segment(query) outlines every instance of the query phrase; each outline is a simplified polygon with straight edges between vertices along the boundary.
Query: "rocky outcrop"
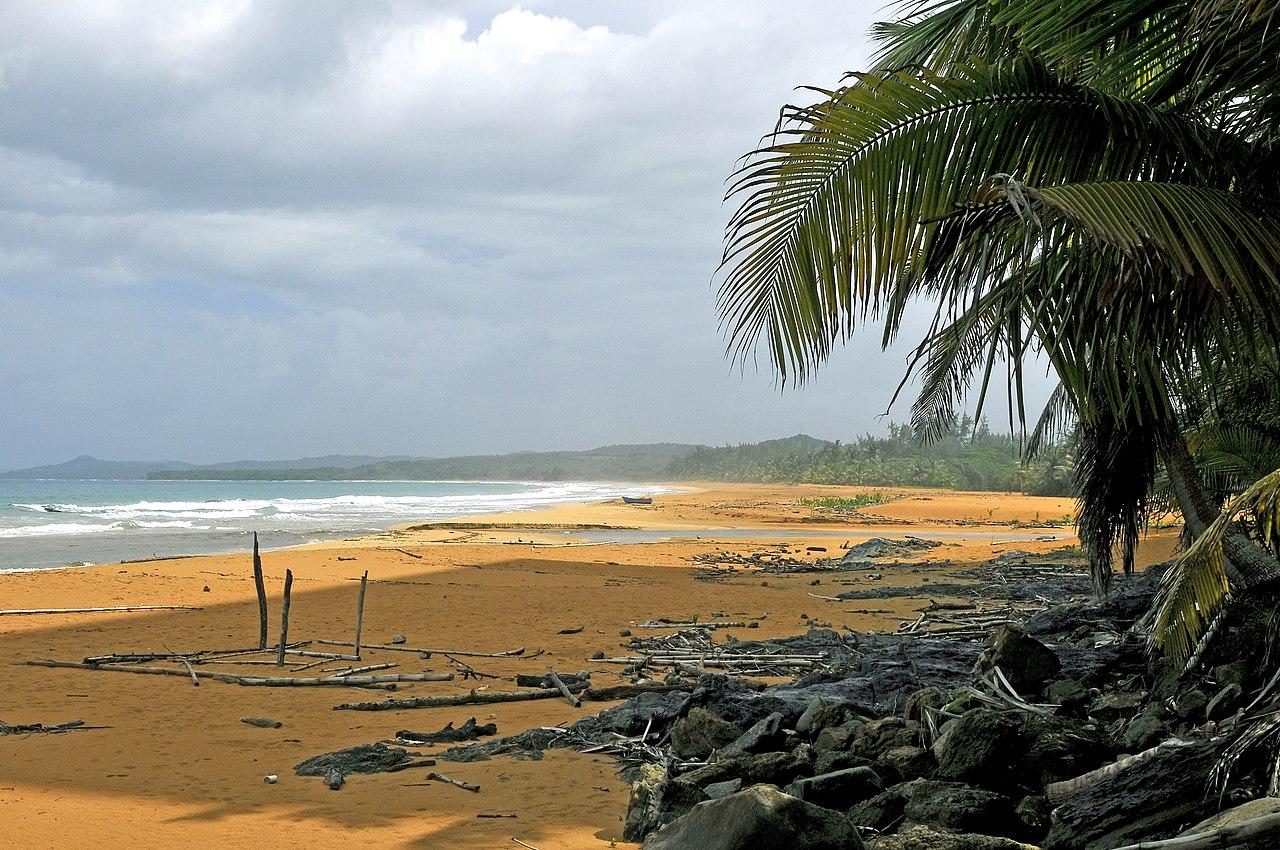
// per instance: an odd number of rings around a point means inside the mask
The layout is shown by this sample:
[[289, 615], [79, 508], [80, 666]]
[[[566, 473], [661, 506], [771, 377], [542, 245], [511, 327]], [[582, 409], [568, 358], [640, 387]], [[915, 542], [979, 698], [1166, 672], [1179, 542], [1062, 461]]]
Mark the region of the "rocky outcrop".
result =
[[644, 842], [644, 850], [862, 850], [864, 845], [846, 818], [837, 812], [807, 803], [767, 786], [755, 786], [723, 798], [698, 804], [686, 815], [650, 835]]

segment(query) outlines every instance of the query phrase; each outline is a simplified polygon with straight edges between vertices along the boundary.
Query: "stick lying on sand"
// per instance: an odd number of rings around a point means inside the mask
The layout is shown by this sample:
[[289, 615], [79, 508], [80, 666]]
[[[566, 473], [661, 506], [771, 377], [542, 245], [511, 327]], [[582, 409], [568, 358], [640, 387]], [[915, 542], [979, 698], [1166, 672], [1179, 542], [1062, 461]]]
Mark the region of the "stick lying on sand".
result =
[[[492, 653], [465, 651], [446, 649], [412, 647], [401, 644], [382, 644], [362, 643], [360, 648], [394, 651], [463, 656], [468, 657], [484, 657], [497, 658], [522, 656], [526, 650], [523, 646], [510, 650]], [[353, 646], [352, 642], [320, 639], [317, 643], [329, 646], [345, 647]]]
[[[434, 772], [431, 772], [426, 775], [426, 779], [434, 781], [446, 783], [474, 793], [480, 791], [480, 786], [469, 782], [452, 778], [446, 775]], [[403, 787], [424, 787], [430, 784], [429, 783], [408, 783]]]
[[[391, 699], [381, 702], [345, 703], [335, 706], [333, 710], [377, 711], [461, 706], [558, 698], [565, 696], [559, 688], [541, 689], [505, 692], [499, 691], [472, 691], [466, 694], [416, 697], [403, 699]], [[642, 693], [666, 693], [689, 685], [654, 684], [642, 685], [622, 685], [600, 688], [588, 688], [585, 683], [568, 685], [567, 689], [585, 701], [610, 701], [630, 698]]]
[[[202, 671], [190, 671], [190, 677], [246, 686], [272, 686], [276, 687], [299, 686], [358, 686], [403, 682], [449, 681], [454, 678], [452, 673], [436, 673], [328, 676], [315, 678], [271, 677], [246, 676]], [[99, 664], [51, 660], [27, 660], [26, 664], [36, 666], [132, 673], [150, 675], [166, 675], [189, 676], [188, 671], [178, 669]]]
[[17, 609], [0, 610], [0, 616], [7, 615], [44, 615], [90, 613], [123, 612], [154, 610], [203, 610], [202, 606], [172, 605], [145, 605], [137, 606], [95, 607], [73, 608]]
[[11, 725], [0, 722], [0, 735], [27, 734], [39, 733], [44, 734], [57, 734], [72, 731], [79, 731], [95, 729], [106, 729], [112, 727], [104, 726], [87, 726], [83, 720], [73, 720], [58, 724], [48, 725], [41, 723]]

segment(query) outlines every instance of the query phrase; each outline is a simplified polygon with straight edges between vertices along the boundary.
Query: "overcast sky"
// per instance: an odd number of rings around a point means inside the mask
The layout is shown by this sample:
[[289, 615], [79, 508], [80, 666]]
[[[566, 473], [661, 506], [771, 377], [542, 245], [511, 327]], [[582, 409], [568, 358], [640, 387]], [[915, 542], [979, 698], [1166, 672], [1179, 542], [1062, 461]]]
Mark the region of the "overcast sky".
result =
[[736, 372], [725, 359], [710, 287], [726, 217], [722, 185], [737, 156], [752, 147], [799, 84], [829, 85], [867, 61], [867, 28], [880, 14], [880, 3], [731, 0], [672, 2], [179, 2], [5, 1], [0, 18], [0, 468], [63, 460], [74, 455], [207, 461], [343, 452], [432, 455], [656, 441], [737, 442], [805, 432], [839, 438], [875, 429], [904, 364], [905, 349], [882, 355], [874, 332], [848, 346], [805, 388], [780, 392], [768, 370]]

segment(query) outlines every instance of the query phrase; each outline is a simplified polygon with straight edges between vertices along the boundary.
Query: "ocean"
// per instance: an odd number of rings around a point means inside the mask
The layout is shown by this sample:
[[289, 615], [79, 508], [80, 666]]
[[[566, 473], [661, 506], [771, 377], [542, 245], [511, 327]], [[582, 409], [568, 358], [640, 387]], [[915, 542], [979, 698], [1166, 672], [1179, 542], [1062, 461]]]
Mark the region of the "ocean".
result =
[[601, 483], [222, 481], [87, 480], [0, 480], [0, 571], [42, 569], [187, 554], [212, 554], [247, 549], [256, 530], [264, 547], [271, 548], [379, 531], [396, 524], [499, 512], [662, 492], [662, 487]]

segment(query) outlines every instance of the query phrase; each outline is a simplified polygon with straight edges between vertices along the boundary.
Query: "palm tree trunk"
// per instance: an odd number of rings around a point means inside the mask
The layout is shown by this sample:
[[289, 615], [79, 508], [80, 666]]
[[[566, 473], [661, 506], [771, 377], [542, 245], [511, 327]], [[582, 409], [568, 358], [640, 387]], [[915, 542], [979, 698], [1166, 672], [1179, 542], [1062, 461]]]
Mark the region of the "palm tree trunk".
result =
[[[1199, 537], [1218, 516], [1221, 509], [1212, 503], [1204, 493], [1197, 468], [1184, 440], [1179, 435], [1166, 441], [1162, 449], [1166, 471], [1185, 523], [1193, 538]], [[1280, 576], [1280, 562], [1253, 543], [1236, 527], [1228, 531], [1224, 544], [1228, 576], [1234, 588], [1242, 590]]]

